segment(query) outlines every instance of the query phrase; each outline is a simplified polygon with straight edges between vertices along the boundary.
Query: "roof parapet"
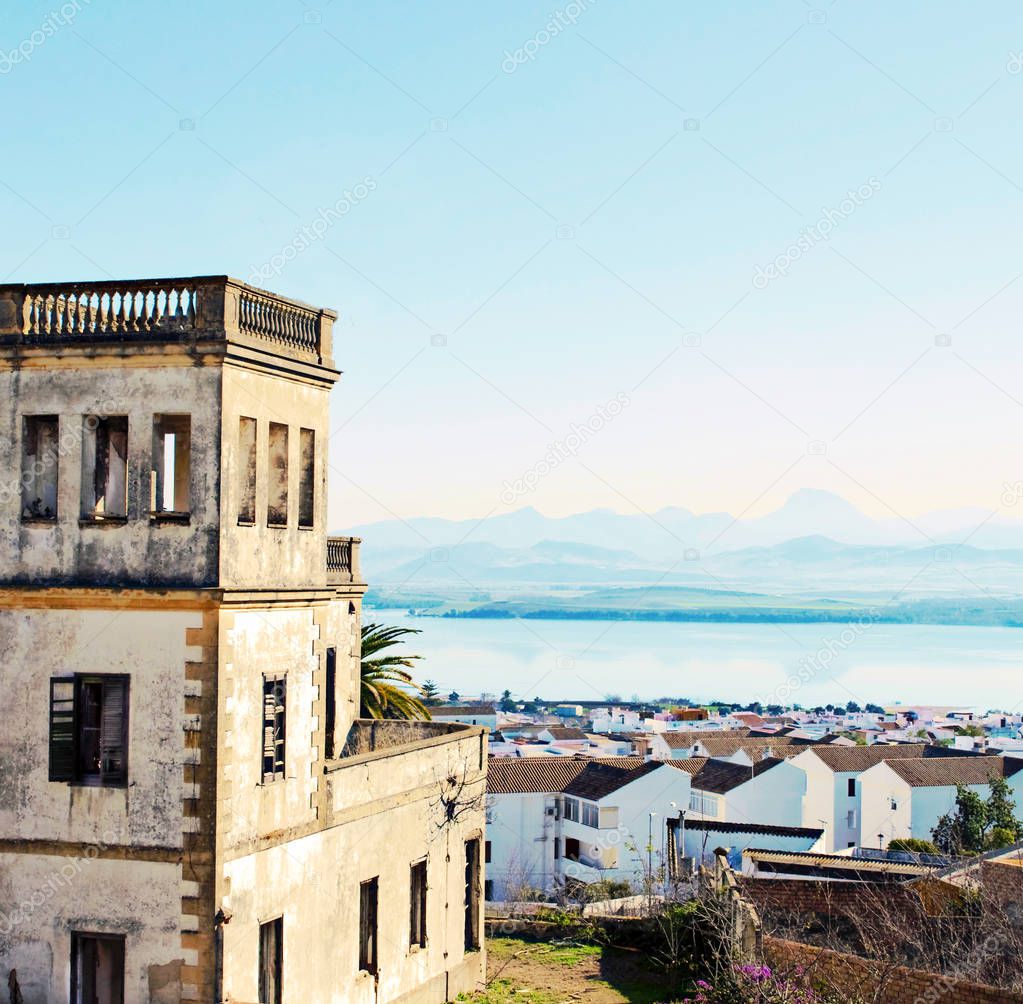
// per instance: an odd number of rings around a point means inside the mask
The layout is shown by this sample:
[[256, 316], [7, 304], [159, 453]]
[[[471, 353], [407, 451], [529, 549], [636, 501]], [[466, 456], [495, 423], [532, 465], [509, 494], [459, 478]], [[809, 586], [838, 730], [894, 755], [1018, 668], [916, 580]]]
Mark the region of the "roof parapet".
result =
[[332, 369], [332, 325], [338, 314], [252, 286], [228, 276], [200, 276], [178, 278], [0, 285], [0, 345], [70, 346], [112, 342], [124, 344], [161, 342], [230, 341]]

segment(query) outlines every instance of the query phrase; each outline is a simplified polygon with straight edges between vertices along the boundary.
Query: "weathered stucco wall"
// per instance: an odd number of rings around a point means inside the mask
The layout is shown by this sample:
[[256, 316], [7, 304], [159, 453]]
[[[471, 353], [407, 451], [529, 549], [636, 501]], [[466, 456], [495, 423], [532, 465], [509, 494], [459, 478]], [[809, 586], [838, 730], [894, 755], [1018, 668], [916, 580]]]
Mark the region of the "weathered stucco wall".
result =
[[125, 935], [125, 1004], [177, 1004], [181, 999], [181, 971], [192, 953], [181, 949], [181, 899], [186, 890], [180, 864], [153, 861], [113, 860], [93, 857], [94, 850], [84, 849], [79, 853], [63, 855], [0, 854], [0, 949], [5, 990], [10, 970], [16, 970], [24, 1004], [49, 1004], [70, 999], [71, 931]]
[[[205, 620], [201, 610], [131, 608], [126, 594], [118, 604], [109, 596], [94, 609], [14, 605], [18, 594], [7, 592], [0, 610], [0, 651], [5, 652], [2, 674], [8, 701], [8, 726], [0, 734], [0, 956], [3, 981], [16, 969], [25, 1004], [40, 1004], [69, 999], [72, 931], [125, 935], [125, 1004], [180, 1002], [183, 983], [193, 980], [199, 951], [184, 946], [182, 930], [195, 930], [194, 920], [184, 916], [184, 906], [200, 893], [192, 865], [184, 874], [183, 859], [201, 856], [185, 815], [186, 801], [199, 793], [184, 781], [195, 752], [189, 749], [194, 733], [186, 712], [191, 691], [186, 663], [201, 663], [204, 649], [189, 642]], [[124, 673], [130, 677], [128, 724], [128, 783], [126, 787], [90, 787], [48, 780], [50, 677], [73, 673]]]
[[[187, 365], [161, 365], [161, 356], [153, 355], [150, 365], [121, 365], [77, 359], [74, 367], [55, 365], [46, 368], [0, 369], [0, 581], [19, 584], [124, 585], [215, 585], [218, 566], [220, 410], [220, 368], [196, 366], [182, 356], [167, 356], [164, 363], [186, 361]], [[80, 525], [83, 422], [86, 415], [128, 415], [127, 522]], [[153, 416], [162, 413], [191, 415], [190, 525], [149, 519], [153, 439]], [[52, 523], [23, 523], [20, 484], [23, 416], [59, 414], [58, 519]]]
[[[329, 388], [225, 365], [223, 372], [223, 445], [221, 506], [223, 531], [221, 543], [220, 580], [225, 588], [296, 588], [323, 587], [326, 581], [326, 446], [329, 433]], [[286, 527], [267, 526], [269, 471], [269, 424], [273, 422], [288, 425], [288, 518]], [[240, 486], [244, 461], [239, 448], [239, 421], [242, 416], [257, 419], [255, 525], [239, 525]], [[299, 528], [300, 428], [313, 429], [316, 440], [314, 510], [313, 529]]]
[[[235, 858], [225, 865], [225, 902], [233, 916], [225, 931], [225, 990], [240, 1000], [257, 1001], [258, 925], [281, 915], [284, 919], [284, 999], [325, 1004], [364, 1004], [403, 1001], [436, 1004], [473, 988], [483, 979], [483, 951], [464, 952], [465, 840], [484, 836], [483, 773], [480, 768], [480, 735], [463, 740], [428, 740], [411, 749], [356, 761], [327, 774], [332, 811], [327, 830], [282, 845]], [[359, 883], [379, 877], [379, 986], [372, 975], [359, 972]], [[410, 868], [427, 859], [427, 948], [410, 947]], [[468, 773], [469, 785], [451, 784], [448, 778]]]
[[[112, 606], [99, 609], [50, 609], [35, 607], [0, 609], [0, 649], [4, 654], [2, 675], [7, 706], [7, 724], [0, 732], [0, 836], [39, 840], [178, 848], [182, 846], [183, 765], [185, 758], [185, 662], [197, 654], [186, 643], [186, 628], [202, 625], [201, 613], [184, 610], [137, 610]], [[76, 673], [124, 673], [130, 676], [129, 713], [128, 787], [87, 787], [48, 780], [50, 677]]]

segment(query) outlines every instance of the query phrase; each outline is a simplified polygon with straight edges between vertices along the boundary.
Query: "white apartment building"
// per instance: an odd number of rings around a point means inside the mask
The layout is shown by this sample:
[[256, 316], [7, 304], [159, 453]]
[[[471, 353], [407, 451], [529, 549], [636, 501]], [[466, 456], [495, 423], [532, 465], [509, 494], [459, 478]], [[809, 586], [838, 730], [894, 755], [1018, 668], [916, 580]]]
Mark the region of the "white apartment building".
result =
[[[660, 865], [666, 821], [690, 803], [690, 777], [686, 772], [671, 770], [661, 763], [636, 757], [610, 758], [544, 758], [493, 759], [488, 772], [487, 899], [499, 900], [520, 898], [523, 889], [536, 889], [549, 896], [569, 883], [590, 884], [604, 879], [625, 880], [640, 888], [647, 867]], [[652, 835], [654, 847], [646, 852]]]

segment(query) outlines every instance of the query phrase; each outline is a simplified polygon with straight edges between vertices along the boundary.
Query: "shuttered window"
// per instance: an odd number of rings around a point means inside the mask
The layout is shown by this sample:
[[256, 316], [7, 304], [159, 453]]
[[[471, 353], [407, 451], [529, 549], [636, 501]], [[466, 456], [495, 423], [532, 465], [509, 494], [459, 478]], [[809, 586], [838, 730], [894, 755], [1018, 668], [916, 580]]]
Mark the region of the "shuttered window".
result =
[[285, 777], [286, 700], [286, 680], [284, 676], [263, 676], [263, 737], [262, 744], [263, 778], [264, 784]]
[[50, 680], [50, 729], [49, 780], [107, 786], [121, 786], [127, 783], [129, 683], [127, 676], [115, 675], [78, 675]]
[[360, 890], [359, 970], [376, 974], [378, 965], [377, 947], [378, 877], [361, 883]]

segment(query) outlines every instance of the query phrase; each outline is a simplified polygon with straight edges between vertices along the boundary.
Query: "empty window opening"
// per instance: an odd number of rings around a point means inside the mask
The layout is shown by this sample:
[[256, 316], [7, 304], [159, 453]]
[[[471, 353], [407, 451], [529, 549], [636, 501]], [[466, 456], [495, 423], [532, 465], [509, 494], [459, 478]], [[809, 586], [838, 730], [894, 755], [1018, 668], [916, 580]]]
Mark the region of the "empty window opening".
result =
[[359, 970], [375, 974], [378, 966], [377, 942], [378, 882], [378, 877], [360, 883]]
[[125, 940], [123, 936], [103, 935], [72, 932], [71, 998], [72, 1004], [124, 1004], [124, 994]]
[[849, 778], [847, 781], [847, 795], [850, 797], [854, 797], [856, 794], [856, 782], [854, 778]]
[[286, 526], [288, 519], [288, 425], [270, 422], [269, 427], [268, 456], [269, 465], [268, 504], [267, 523], [272, 526]]
[[411, 865], [410, 892], [410, 946], [426, 947], [427, 939], [427, 927], [426, 923], [427, 905], [427, 862], [424, 860]]
[[127, 472], [128, 418], [124, 416], [87, 416], [84, 421], [82, 452], [83, 461], [82, 476], [82, 517], [89, 519], [125, 519], [127, 514]]
[[50, 725], [49, 780], [54, 781], [73, 782], [101, 786], [123, 786], [127, 781], [129, 677], [110, 675], [91, 676], [79, 675], [74, 677], [52, 678], [50, 682]]
[[57, 515], [58, 460], [59, 454], [59, 422], [57, 416], [28, 416], [24, 418], [23, 429], [22, 474], [22, 518], [55, 520]]
[[331, 647], [326, 650], [325, 669], [324, 724], [325, 731], [324, 748], [324, 755], [326, 759], [333, 759], [335, 755], [336, 705], [336, 648]]
[[466, 951], [476, 950], [480, 948], [480, 902], [482, 869], [479, 838], [473, 838], [465, 841], [465, 857], [464, 946]]
[[305, 528], [312, 528], [314, 524], [315, 486], [315, 434], [313, 430], [302, 428], [300, 432], [299, 510], [299, 526]]
[[564, 857], [568, 860], [578, 862], [580, 858], [581, 848], [579, 840], [575, 838], [565, 837], [565, 844]]
[[238, 455], [239, 473], [239, 494], [238, 523], [243, 524], [254, 524], [256, 509], [257, 449], [257, 424], [255, 418], [241, 417], [239, 424], [239, 451]]
[[264, 784], [285, 777], [286, 699], [286, 680], [284, 676], [277, 677], [263, 675], [263, 776]]
[[484, 897], [486, 901], [493, 901], [494, 897], [494, 889], [492, 880], [487, 879], [484, 883]]
[[491, 863], [492, 855], [492, 843], [489, 839], [485, 843], [485, 863]]
[[259, 1004], [282, 1004], [283, 947], [283, 918], [279, 918], [260, 924], [259, 933]]
[[189, 488], [191, 443], [190, 432], [190, 415], [156, 415], [153, 421], [153, 457], [150, 484], [150, 510], [155, 513], [186, 514], [190, 511], [190, 492]]

